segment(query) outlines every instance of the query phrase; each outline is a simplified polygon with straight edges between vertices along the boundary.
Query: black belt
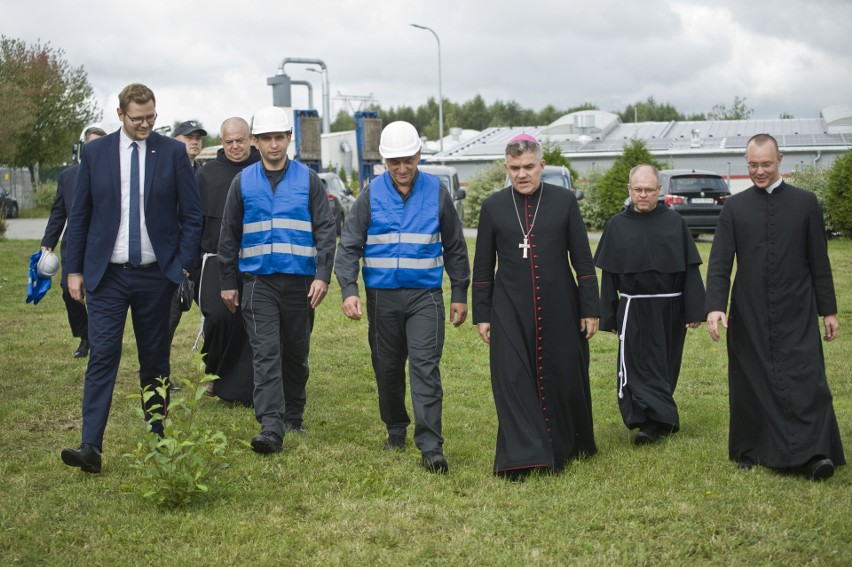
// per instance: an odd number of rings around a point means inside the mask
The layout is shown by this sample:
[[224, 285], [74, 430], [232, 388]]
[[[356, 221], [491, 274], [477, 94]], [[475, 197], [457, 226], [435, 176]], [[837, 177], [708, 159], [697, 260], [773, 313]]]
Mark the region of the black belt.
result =
[[143, 265], [134, 266], [128, 262], [126, 263], [110, 263], [110, 266], [116, 267], [122, 269], [133, 270], [137, 270], [150, 269], [157, 266], [157, 263], [155, 262]]

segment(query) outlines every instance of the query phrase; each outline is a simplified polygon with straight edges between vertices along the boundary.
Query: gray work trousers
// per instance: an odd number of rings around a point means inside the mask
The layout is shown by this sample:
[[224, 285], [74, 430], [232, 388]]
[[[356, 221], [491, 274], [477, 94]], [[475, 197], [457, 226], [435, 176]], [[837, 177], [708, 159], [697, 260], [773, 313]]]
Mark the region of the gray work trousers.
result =
[[405, 405], [405, 362], [408, 357], [412, 405], [415, 419], [414, 442], [422, 452], [441, 450], [443, 443], [442, 430], [442, 387], [439, 367], [444, 340], [445, 315], [442, 291], [438, 289], [367, 289], [368, 333], [373, 365], [377, 381], [380, 415], [390, 435], [405, 435], [410, 421]]
[[254, 384], [254, 403], [256, 418], [264, 432], [271, 431], [284, 438], [284, 420], [301, 425], [306, 401], [306, 385], [309, 375], [308, 359], [314, 315], [308, 295], [313, 276], [282, 274], [265, 275], [246, 275], [242, 294], [240, 299], [245, 326], [253, 352]]

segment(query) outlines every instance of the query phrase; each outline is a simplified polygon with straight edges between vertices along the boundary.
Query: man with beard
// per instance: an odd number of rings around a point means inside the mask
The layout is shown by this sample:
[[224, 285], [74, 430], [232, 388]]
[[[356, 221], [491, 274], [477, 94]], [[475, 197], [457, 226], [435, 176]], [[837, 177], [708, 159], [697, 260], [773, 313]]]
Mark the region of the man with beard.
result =
[[206, 367], [206, 373], [218, 376], [219, 380], [207, 382], [207, 395], [215, 395], [224, 400], [237, 402], [248, 405], [252, 404], [254, 384], [251, 350], [239, 306], [234, 313], [230, 312], [220, 297], [219, 268], [216, 258], [227, 194], [233, 179], [246, 167], [260, 160], [260, 153], [251, 145], [249, 125], [242, 117], [232, 117], [223, 122], [220, 129], [220, 136], [223, 147], [217, 153], [216, 159], [208, 163], [198, 171], [196, 178], [199, 189], [204, 218], [204, 226], [201, 241], [201, 266], [197, 284], [198, 301], [202, 316], [202, 333], [204, 342], [201, 350]]
[[653, 444], [679, 429], [679, 415], [673, 396], [678, 379], [687, 327], [696, 328], [704, 318], [705, 292], [699, 269], [701, 258], [686, 223], [679, 214], [658, 202], [660, 185], [658, 169], [649, 165], [638, 165], [631, 170], [628, 184], [631, 206], [608, 222], [602, 234], [595, 256], [596, 266], [602, 270], [601, 297], [601, 329], [618, 333], [620, 342], [618, 357], [618, 402], [624, 423], [630, 429], [640, 429], [633, 441], [637, 445]]
[[[826, 374], [818, 320], [822, 315], [825, 341], [833, 341], [838, 335], [837, 307], [821, 209], [814, 194], [786, 184], [779, 173], [782, 157], [776, 140], [768, 134], [757, 134], [748, 141], [745, 158], [753, 186], [727, 199], [718, 221], [708, 267], [706, 305], [708, 330], [714, 342], [720, 338], [718, 324], [728, 329], [727, 338], [730, 416], [729, 457], [745, 470], [755, 465], [799, 472], [811, 480], [825, 480], [833, 475], [836, 466], [846, 463]], [[726, 313], [734, 257], [738, 266], [730, 306], [730, 326]]]
[[473, 320], [483, 341], [490, 346], [491, 377], [498, 419], [498, 430], [494, 474], [518, 479], [537, 469], [560, 472], [571, 458], [596, 454], [588, 370], [589, 358], [588, 340], [597, 332], [599, 307], [597, 279], [586, 232], [574, 194], [561, 187], [542, 183], [544, 164], [541, 145], [531, 136], [522, 133], [507, 144], [504, 163], [512, 185], [486, 198], [481, 209], [473, 271]]

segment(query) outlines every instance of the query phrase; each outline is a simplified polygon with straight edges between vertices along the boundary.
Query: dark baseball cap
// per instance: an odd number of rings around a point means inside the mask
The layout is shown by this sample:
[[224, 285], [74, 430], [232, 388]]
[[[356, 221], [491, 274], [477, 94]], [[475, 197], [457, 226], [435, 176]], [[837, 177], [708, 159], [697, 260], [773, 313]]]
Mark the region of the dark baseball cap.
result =
[[199, 133], [203, 136], [207, 136], [207, 131], [200, 127], [196, 121], [185, 121], [178, 125], [173, 133], [173, 137], [180, 135], [189, 135], [195, 133]]

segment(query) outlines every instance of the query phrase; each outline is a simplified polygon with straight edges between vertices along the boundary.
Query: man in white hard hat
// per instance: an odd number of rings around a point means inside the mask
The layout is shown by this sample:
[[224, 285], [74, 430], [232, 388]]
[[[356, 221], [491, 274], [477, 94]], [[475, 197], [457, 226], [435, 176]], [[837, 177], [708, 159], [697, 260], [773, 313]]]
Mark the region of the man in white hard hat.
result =
[[359, 196], [345, 224], [338, 249], [336, 273], [342, 292], [344, 315], [358, 321], [363, 313], [357, 282], [359, 261], [363, 256], [363, 277], [367, 294], [368, 332], [378, 389], [380, 415], [387, 428], [386, 450], [404, 450], [409, 419], [405, 406], [405, 362], [408, 357], [412, 404], [415, 418], [414, 441], [421, 453], [421, 466], [429, 472], [446, 474], [448, 466], [442, 447], [442, 390], [439, 366], [443, 349], [445, 316], [442, 283], [445, 267], [451, 283], [450, 321], [457, 327], [465, 321], [467, 314], [467, 291], [470, 281], [470, 270], [463, 230], [449, 193], [441, 189], [438, 178], [418, 170], [421, 140], [414, 126], [399, 120], [386, 126], [381, 134], [379, 150], [387, 165], [387, 172], [375, 178]]
[[315, 309], [326, 295], [332, 271], [336, 238], [333, 215], [320, 179], [310, 168], [286, 157], [293, 130], [287, 112], [277, 107], [265, 107], [255, 114], [252, 127], [252, 138], [261, 155], [261, 161], [246, 167], [233, 180], [226, 199], [218, 250], [221, 297], [232, 314], [240, 306], [253, 352], [254, 382], [254, 408], [262, 432], [251, 440], [253, 451], [264, 454], [282, 451], [285, 431], [304, 433], [303, 416], [306, 400], [305, 388], [309, 374], [308, 359]]
[[[56, 197], [52, 207], [41, 245], [43, 251], [53, 251], [62, 235], [71, 210], [75, 191], [79, 164], [75, 164], [62, 172], [59, 177]], [[72, 355], [76, 358], [84, 358], [88, 356], [90, 346], [88, 339], [88, 315], [85, 305], [73, 299], [68, 290], [64, 253], [61, 257], [62, 269], [62, 274], [60, 283], [63, 291], [62, 295], [73, 337], [80, 339], [80, 343]], [[98, 126], [90, 126], [83, 131], [80, 142], [84, 143], [105, 136], [106, 132]], [[67, 245], [63, 236], [62, 249]]]

